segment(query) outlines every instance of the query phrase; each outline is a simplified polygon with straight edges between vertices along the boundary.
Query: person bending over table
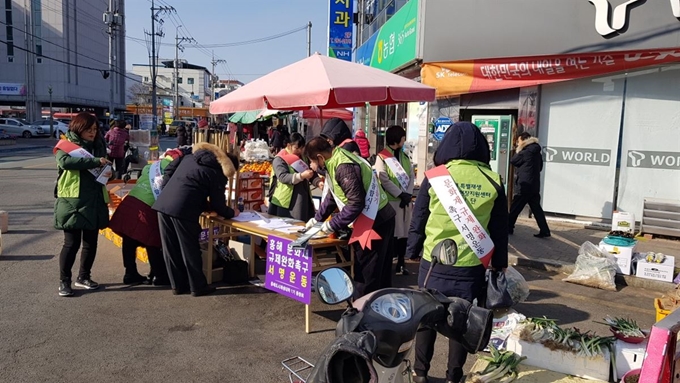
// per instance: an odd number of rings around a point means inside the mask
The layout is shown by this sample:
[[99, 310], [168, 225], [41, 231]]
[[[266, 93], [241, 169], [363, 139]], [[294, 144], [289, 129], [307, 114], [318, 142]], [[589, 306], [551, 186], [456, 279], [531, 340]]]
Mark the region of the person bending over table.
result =
[[[352, 234], [349, 241], [355, 252], [355, 279], [357, 283], [355, 299], [382, 288], [391, 287], [391, 272], [395, 218], [395, 212], [389, 204], [386, 195], [367, 161], [339, 147], [333, 148], [327, 140], [320, 136], [311, 140], [305, 147], [305, 154], [310, 159], [312, 170], [325, 173], [328, 190], [315, 217], [307, 221], [307, 229], [319, 222], [323, 222], [322, 232], [331, 233], [352, 225]], [[325, 221], [337, 207], [340, 212], [329, 221]]]
[[[238, 166], [238, 159], [212, 144], [202, 142], [194, 145], [192, 154], [182, 157], [152, 208], [158, 212], [162, 247], [174, 295], [186, 294], [190, 291], [193, 296], [201, 296], [213, 293], [215, 288], [208, 285], [203, 270], [203, 265], [199, 240], [201, 229], [199, 218], [202, 213], [209, 209], [228, 220], [240, 214], [226, 205], [225, 190], [229, 177], [234, 175]], [[165, 170], [174, 166], [174, 160]]]

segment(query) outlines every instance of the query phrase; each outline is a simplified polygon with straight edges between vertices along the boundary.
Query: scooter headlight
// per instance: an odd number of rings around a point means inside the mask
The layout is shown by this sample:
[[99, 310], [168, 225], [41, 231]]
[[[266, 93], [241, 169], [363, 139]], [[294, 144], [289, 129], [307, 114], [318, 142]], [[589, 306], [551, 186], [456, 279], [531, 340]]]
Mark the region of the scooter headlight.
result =
[[395, 323], [402, 323], [411, 319], [413, 313], [410, 299], [405, 294], [397, 293], [392, 294], [387, 294], [379, 297], [371, 303], [371, 308], [373, 311]]

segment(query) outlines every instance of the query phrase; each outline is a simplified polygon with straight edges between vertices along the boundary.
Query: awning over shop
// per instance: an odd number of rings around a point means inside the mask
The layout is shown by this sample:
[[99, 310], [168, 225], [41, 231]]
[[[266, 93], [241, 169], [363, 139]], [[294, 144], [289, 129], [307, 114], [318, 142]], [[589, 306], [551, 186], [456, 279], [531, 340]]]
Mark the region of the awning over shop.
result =
[[235, 123], [250, 124], [256, 121], [259, 117], [260, 110], [254, 110], [256, 111], [236, 112], [229, 118], [229, 122]]
[[509, 58], [499, 58], [452, 62], [425, 63], [421, 69], [422, 83], [436, 88], [436, 94], [438, 98], [463, 94], [531, 86], [595, 76], [650, 66], [680, 61], [680, 47], [660, 50], [647, 50], [544, 56]]

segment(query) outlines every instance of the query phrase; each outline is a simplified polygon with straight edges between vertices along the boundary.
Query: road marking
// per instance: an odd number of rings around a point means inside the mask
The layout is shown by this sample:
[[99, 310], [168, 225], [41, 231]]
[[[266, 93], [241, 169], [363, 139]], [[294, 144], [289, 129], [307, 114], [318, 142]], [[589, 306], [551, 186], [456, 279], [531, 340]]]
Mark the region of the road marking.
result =
[[[602, 305], [626, 311], [635, 311], [644, 314], [650, 314], [655, 315], [656, 311], [652, 309], [645, 309], [628, 305], [614, 303], [609, 301], [604, 301], [600, 299], [594, 299], [581, 295], [559, 292], [559, 296], [562, 297], [583, 301], [590, 301], [595, 303], [599, 305]], [[543, 288], [530, 284], [529, 283], [530, 290], [543, 291], [548, 292], [557, 293], [553, 290]]]

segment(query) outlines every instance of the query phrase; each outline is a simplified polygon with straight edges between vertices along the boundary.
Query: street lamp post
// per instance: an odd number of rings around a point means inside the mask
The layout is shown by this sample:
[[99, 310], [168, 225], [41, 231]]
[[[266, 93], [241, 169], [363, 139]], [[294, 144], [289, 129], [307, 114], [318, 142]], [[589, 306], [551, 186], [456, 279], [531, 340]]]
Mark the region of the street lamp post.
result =
[[52, 94], [53, 92], [51, 84], [48, 88], [49, 98], [49, 104], [50, 124], [50, 136], [51, 138], [54, 134], [53, 121], [53, 115], [52, 98]]

